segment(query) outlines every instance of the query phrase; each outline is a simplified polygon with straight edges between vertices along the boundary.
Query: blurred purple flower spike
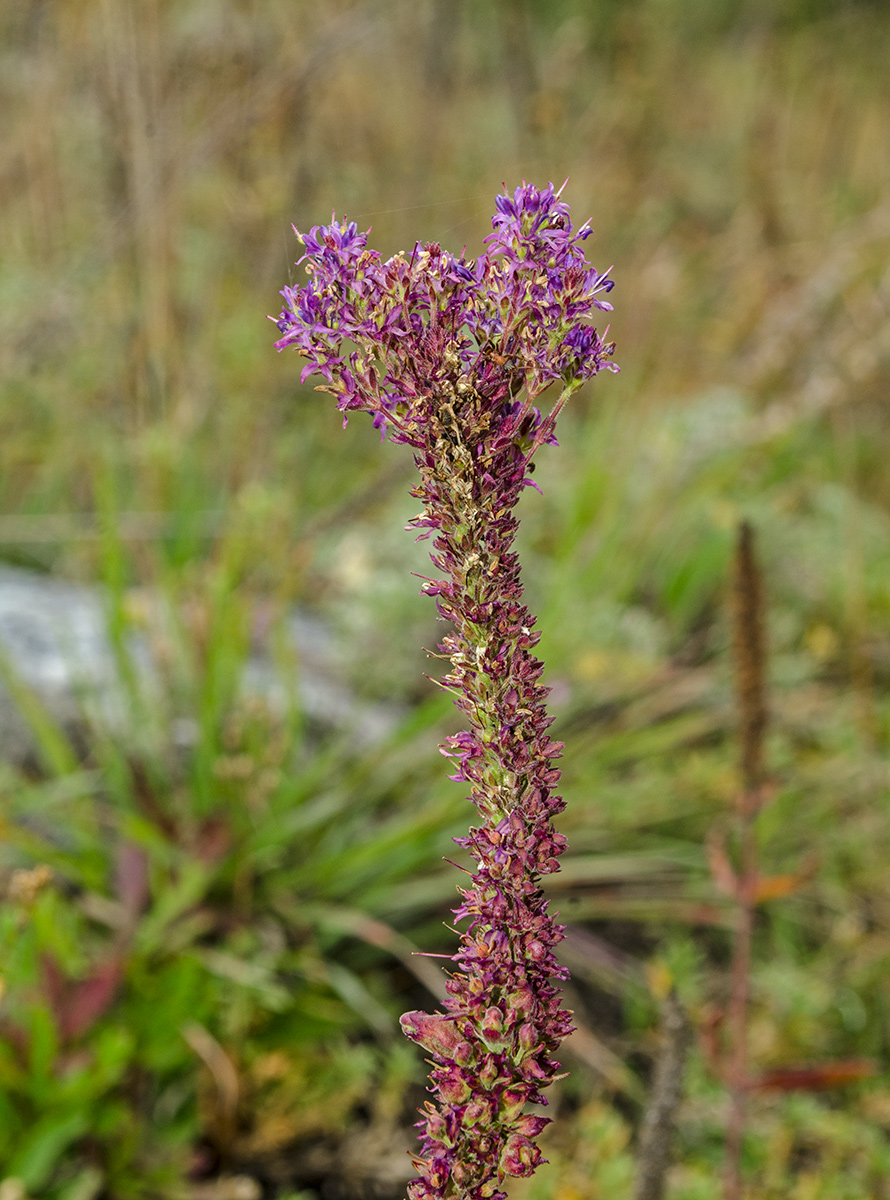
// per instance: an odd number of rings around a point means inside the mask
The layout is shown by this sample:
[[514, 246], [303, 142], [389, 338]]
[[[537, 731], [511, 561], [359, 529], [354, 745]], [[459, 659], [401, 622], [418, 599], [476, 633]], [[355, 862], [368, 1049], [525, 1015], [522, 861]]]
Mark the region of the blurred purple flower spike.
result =
[[[582, 248], [590, 226], [575, 231], [560, 192], [524, 185], [498, 198], [485, 251], [476, 261], [455, 257], [433, 242], [384, 261], [353, 222], [314, 227], [303, 239], [309, 282], [301, 289], [284, 288], [277, 349], [293, 346], [309, 360], [302, 375], [319, 374], [343, 413], [366, 411], [386, 436], [412, 446], [421, 481], [412, 492], [424, 506], [409, 526], [434, 539], [431, 558], [440, 575], [422, 586], [452, 627], [440, 646], [452, 663], [442, 683], [468, 718], [469, 730], [449, 738], [442, 752], [457, 762], [453, 779], [467, 784], [482, 822], [459, 841], [477, 865], [454, 916], [465, 923], [443, 1013], [406, 1013], [403, 1031], [430, 1055], [432, 1094], [421, 1115], [422, 1147], [415, 1163], [420, 1176], [409, 1185], [410, 1200], [501, 1200], [505, 1177], [531, 1175], [542, 1159], [535, 1141], [548, 1120], [524, 1111], [528, 1103], [547, 1103], [542, 1092], [560, 1071], [552, 1055], [573, 1026], [555, 984], [567, 976], [552, 953], [564, 931], [548, 914], [539, 879], [558, 870], [566, 839], [551, 824], [565, 804], [554, 792], [562, 744], [549, 739], [542, 663], [531, 654], [540, 637], [522, 598], [514, 508], [529, 479], [531, 460], [540, 445], [554, 442], [555, 419], [570, 393], [601, 370], [614, 370], [612, 350], [590, 322], [614, 284], [587, 262]], [[546, 416], [532, 402], [552, 383], [560, 384], [559, 396]]]

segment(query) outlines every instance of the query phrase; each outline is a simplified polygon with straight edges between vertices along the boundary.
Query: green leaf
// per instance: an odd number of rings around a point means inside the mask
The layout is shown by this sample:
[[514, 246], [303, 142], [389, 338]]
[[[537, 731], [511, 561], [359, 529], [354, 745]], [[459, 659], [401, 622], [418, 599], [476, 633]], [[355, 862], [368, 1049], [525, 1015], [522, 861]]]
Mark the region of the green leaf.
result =
[[84, 1134], [89, 1129], [89, 1121], [85, 1113], [79, 1111], [65, 1114], [50, 1114], [41, 1119], [25, 1138], [7, 1167], [7, 1174], [22, 1179], [29, 1192], [43, 1187], [71, 1144]]
[[58, 1200], [94, 1200], [101, 1190], [105, 1180], [104, 1172], [95, 1167], [89, 1167], [82, 1171], [68, 1184], [59, 1191]]
[[19, 712], [34, 736], [39, 754], [50, 774], [61, 776], [78, 771], [78, 760], [63, 730], [34, 689], [21, 678], [4, 649], [0, 646], [0, 681], [9, 693]]

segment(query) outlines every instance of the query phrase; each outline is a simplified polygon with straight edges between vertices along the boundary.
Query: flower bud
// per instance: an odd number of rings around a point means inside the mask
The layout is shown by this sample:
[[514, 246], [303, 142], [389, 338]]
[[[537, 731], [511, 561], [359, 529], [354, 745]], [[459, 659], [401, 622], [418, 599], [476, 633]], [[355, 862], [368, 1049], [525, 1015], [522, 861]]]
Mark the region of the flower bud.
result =
[[[410, 1182], [407, 1189], [409, 1200], [436, 1200], [436, 1194], [428, 1179], [424, 1174]], [[421, 1162], [415, 1162], [414, 1166], [417, 1171], [426, 1171], [426, 1164]]]
[[472, 1065], [475, 1061], [477, 1056], [475, 1048], [468, 1041], [462, 1041], [454, 1048], [453, 1057], [454, 1062], [463, 1067]]
[[484, 1089], [491, 1091], [500, 1077], [500, 1067], [495, 1054], [487, 1055], [483, 1064], [477, 1075], [479, 1081]]
[[529, 1057], [523, 1063], [522, 1069], [526, 1078], [546, 1083], [551, 1082], [551, 1076], [535, 1057]]
[[513, 1176], [527, 1176], [532, 1174], [541, 1161], [541, 1151], [525, 1137], [517, 1134], [512, 1136], [508, 1139], [501, 1156], [501, 1166], [506, 1173]]
[[504, 1031], [504, 1016], [499, 1008], [493, 1006], [488, 1008], [483, 1016], [480, 1031], [481, 1037], [487, 1048], [493, 1051], [500, 1051], [506, 1048], [510, 1042], [510, 1035]]
[[451, 1168], [451, 1179], [456, 1186], [463, 1191], [469, 1188], [478, 1177], [480, 1173], [480, 1169], [479, 1165], [459, 1160], [454, 1162]]
[[448, 1180], [449, 1176], [449, 1166], [447, 1158], [443, 1155], [437, 1155], [431, 1161], [428, 1168], [427, 1176], [431, 1185], [435, 1188], [439, 1189], [444, 1187]]
[[508, 994], [505, 998], [507, 1009], [512, 1013], [525, 1016], [531, 1014], [535, 1007], [535, 996], [529, 987], [523, 986]]
[[527, 1098], [524, 1093], [514, 1089], [506, 1089], [501, 1093], [499, 1101], [499, 1109], [501, 1118], [505, 1124], [510, 1124], [517, 1117], [525, 1103]]
[[471, 1095], [471, 1089], [457, 1069], [453, 1069], [447, 1072], [443, 1072], [437, 1079], [437, 1088], [440, 1095], [446, 1103], [457, 1105], [465, 1103]]
[[516, 1122], [515, 1129], [517, 1133], [528, 1138], [536, 1138], [551, 1121], [551, 1118], [529, 1114], [525, 1114], [520, 1116]]
[[537, 1028], [529, 1022], [525, 1022], [519, 1029], [517, 1040], [517, 1058], [520, 1060], [537, 1051], [541, 1045]]
[[415, 1011], [403, 1015], [400, 1019], [400, 1025], [406, 1037], [420, 1045], [431, 1053], [443, 1059], [449, 1059], [457, 1046], [462, 1040], [454, 1024], [441, 1014], [429, 1014]]
[[448, 1132], [448, 1125], [442, 1114], [434, 1110], [425, 1114], [425, 1125], [427, 1136], [431, 1139], [438, 1142], [449, 1148], [454, 1142]]
[[482, 1023], [484, 1028], [490, 1029], [496, 1035], [503, 1031], [503, 1014], [499, 1008], [495, 1006], [491, 1006], [485, 1012]]
[[479, 1126], [486, 1126], [490, 1124], [492, 1119], [492, 1106], [487, 1098], [477, 1097], [468, 1104], [464, 1110], [461, 1123], [466, 1127]]

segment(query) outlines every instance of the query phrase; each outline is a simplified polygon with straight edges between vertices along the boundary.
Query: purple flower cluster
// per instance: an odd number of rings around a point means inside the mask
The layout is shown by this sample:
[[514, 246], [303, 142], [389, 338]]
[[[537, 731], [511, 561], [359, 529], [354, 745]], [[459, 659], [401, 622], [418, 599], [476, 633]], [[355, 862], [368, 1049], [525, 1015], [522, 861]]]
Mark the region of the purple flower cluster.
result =
[[[425, 441], [415, 422], [433, 380], [427, 368], [443, 369], [464, 387], [487, 393], [503, 383], [515, 393], [524, 384], [530, 399], [558, 380], [569, 393], [607, 364], [611, 350], [587, 322], [596, 310], [612, 310], [602, 296], [613, 288], [607, 273], [598, 274], [585, 260], [582, 244], [590, 232], [589, 226], [573, 232], [568, 207], [550, 185], [543, 192], [525, 184], [511, 197], [499, 195], [485, 254], [474, 261], [452, 256], [436, 244], [417, 244], [410, 256], [400, 253], [385, 261], [367, 246], [367, 236], [353, 223], [318, 226], [302, 237], [309, 282], [303, 288], [284, 288], [285, 307], [277, 321], [282, 336], [276, 347], [295, 346], [308, 360], [302, 378], [319, 372], [343, 411], [371, 411], [378, 426], [392, 428], [392, 436], [420, 448]], [[351, 342], [355, 348], [346, 353], [343, 342]]]
[[[531, 455], [552, 436], [557, 413], [571, 392], [602, 369], [615, 370], [608, 345], [589, 322], [596, 310], [611, 310], [602, 297], [614, 285], [586, 263], [582, 247], [590, 228], [574, 231], [567, 206], [553, 189], [525, 186], [499, 198], [485, 252], [475, 261], [452, 256], [433, 243], [383, 261], [353, 224], [316, 227], [303, 240], [309, 281], [302, 289], [285, 288], [277, 347], [295, 346], [309, 361], [302, 375], [320, 374], [343, 412], [365, 410], [391, 439], [412, 445], [421, 480], [413, 492], [424, 507], [410, 525], [434, 540], [431, 558], [440, 575], [422, 586], [453, 628], [440, 645], [452, 663], [442, 681], [468, 719], [469, 729], [451, 738], [442, 751], [457, 762], [453, 779], [467, 783], [482, 822], [460, 841], [477, 865], [455, 917], [465, 923], [443, 1013], [407, 1013], [401, 1020], [406, 1035], [429, 1052], [433, 1101], [426, 1104], [411, 1200], [501, 1200], [504, 1177], [530, 1175], [542, 1158], [535, 1139], [549, 1120], [525, 1110], [541, 1103], [560, 1066], [551, 1056], [573, 1025], [555, 984], [566, 976], [552, 953], [563, 932], [548, 914], [539, 879], [556, 870], [566, 841], [551, 822], [565, 805], [554, 793], [562, 744], [549, 738], [541, 662], [531, 653], [540, 638], [522, 598], [514, 508], [529, 479]], [[532, 401], [554, 381], [562, 385], [558, 400], [544, 417]]]

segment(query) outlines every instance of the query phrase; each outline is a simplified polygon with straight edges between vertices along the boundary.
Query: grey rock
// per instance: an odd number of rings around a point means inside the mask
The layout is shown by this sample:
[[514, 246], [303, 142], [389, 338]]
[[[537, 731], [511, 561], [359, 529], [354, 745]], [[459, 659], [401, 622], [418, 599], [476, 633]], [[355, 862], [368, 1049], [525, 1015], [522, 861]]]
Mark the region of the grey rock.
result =
[[[22, 686], [34, 694], [57, 722], [71, 731], [99, 721], [112, 732], [125, 734], [127, 704], [110, 633], [106, 598], [101, 588], [69, 582], [22, 569], [0, 565], [0, 757], [19, 764], [33, 757], [36, 743], [15, 694]], [[322, 619], [296, 609], [286, 623], [297, 667], [295, 681], [285, 679], [282, 667], [260, 645], [253, 650], [244, 665], [241, 682], [244, 695], [260, 697], [281, 711], [295, 693], [310, 726], [319, 734], [343, 733], [358, 747], [377, 743], [395, 727], [404, 711], [395, 705], [361, 702], [342, 681], [345, 648], [338, 645]], [[149, 638], [134, 632], [128, 634], [127, 650], [146, 692], [161, 695], [161, 674], [153, 657]], [[195, 740], [197, 725], [189, 717], [170, 718], [171, 742], [185, 748]]]

